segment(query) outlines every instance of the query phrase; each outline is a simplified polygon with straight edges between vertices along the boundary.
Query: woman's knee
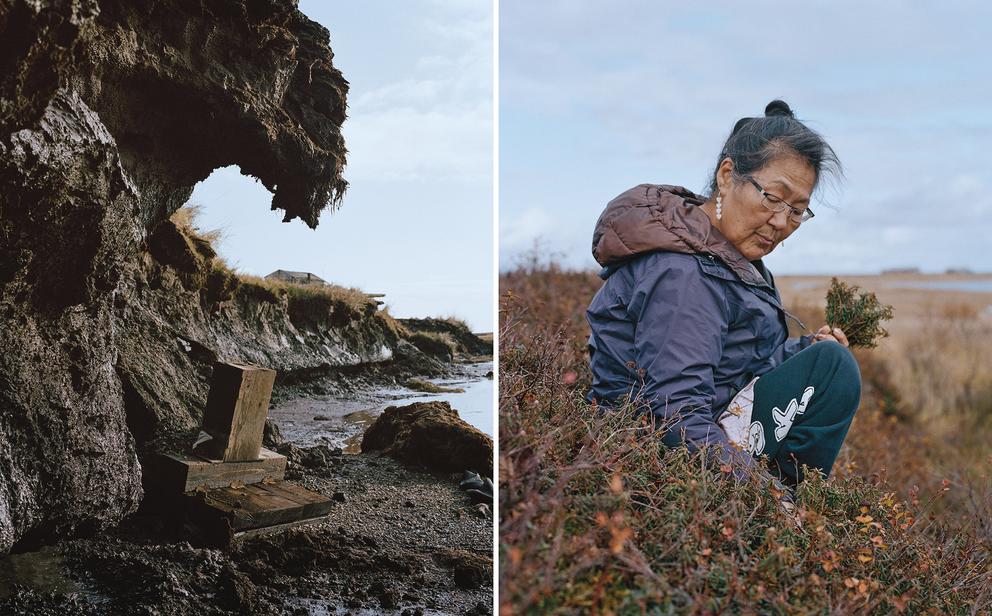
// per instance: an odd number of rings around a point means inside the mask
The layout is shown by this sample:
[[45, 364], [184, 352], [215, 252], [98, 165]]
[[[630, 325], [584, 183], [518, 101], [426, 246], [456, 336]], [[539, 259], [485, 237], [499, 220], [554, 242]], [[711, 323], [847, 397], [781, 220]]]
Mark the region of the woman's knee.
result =
[[856, 408], [860, 400], [861, 386], [861, 375], [857, 361], [850, 350], [837, 342], [831, 340], [818, 342], [814, 346], [819, 354], [818, 360], [826, 362], [831, 382], [828, 388], [836, 394], [847, 394], [843, 396], [849, 399], [852, 414]]

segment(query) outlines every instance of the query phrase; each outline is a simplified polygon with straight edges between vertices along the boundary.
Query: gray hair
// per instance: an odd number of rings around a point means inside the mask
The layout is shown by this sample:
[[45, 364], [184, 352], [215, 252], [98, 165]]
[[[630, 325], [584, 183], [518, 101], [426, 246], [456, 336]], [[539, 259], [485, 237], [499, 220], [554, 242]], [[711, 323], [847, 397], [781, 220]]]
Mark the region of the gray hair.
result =
[[814, 189], [818, 183], [822, 172], [843, 175], [842, 166], [835, 152], [822, 136], [796, 119], [789, 105], [781, 100], [775, 99], [766, 106], [764, 117], [746, 117], [739, 120], [724, 145], [719, 157], [710, 185], [711, 194], [718, 191], [717, 173], [723, 160], [729, 157], [733, 163], [735, 176], [744, 176], [753, 174], [780, 156], [795, 156], [809, 164], [814, 171]]

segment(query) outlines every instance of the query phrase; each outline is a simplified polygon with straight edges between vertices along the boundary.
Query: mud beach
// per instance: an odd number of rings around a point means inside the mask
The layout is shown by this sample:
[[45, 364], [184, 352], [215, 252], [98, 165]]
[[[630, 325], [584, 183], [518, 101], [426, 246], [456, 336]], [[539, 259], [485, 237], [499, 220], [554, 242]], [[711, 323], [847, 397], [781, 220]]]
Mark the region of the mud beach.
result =
[[[364, 375], [365, 388], [345, 394], [334, 387], [333, 376], [277, 388], [272, 416], [280, 430], [268, 432], [266, 443], [289, 457], [286, 479], [332, 498], [335, 504], [324, 522], [240, 541], [229, 547], [210, 547], [212, 537], [198, 536], [195, 530], [159, 515], [145, 506], [118, 526], [92, 537], [70, 540], [32, 552], [9, 555], [0, 562], [0, 613], [7, 614], [492, 614], [492, 517], [487, 507], [477, 505], [457, 486], [462, 474], [410, 468], [385, 455], [344, 453], [341, 445], [354, 450], [364, 424], [346, 419], [357, 412], [373, 420], [383, 406], [415, 396], [422, 402], [441, 396], [403, 391], [382, 373]], [[492, 388], [485, 374], [491, 364], [452, 364], [447, 381]], [[303, 420], [300, 409], [321, 408], [329, 419]], [[318, 398], [294, 398], [300, 391], [324, 391]], [[363, 408], [354, 412], [345, 400]]]

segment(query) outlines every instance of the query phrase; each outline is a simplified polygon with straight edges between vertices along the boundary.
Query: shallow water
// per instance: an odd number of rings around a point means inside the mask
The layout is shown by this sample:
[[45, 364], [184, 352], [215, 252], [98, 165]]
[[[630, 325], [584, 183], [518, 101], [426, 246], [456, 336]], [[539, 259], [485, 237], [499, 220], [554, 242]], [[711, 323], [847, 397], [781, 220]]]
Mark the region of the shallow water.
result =
[[922, 281], [900, 280], [887, 281], [886, 286], [894, 288], [898, 288], [932, 290], [941, 290], [975, 292], [992, 292], [992, 279], [979, 279], [977, 280], [944, 280]]
[[10, 596], [17, 586], [26, 586], [42, 593], [78, 594], [90, 604], [103, 604], [106, 599], [91, 589], [74, 580], [69, 576], [64, 560], [57, 547], [46, 546], [36, 551], [0, 556], [0, 599]]
[[468, 366], [470, 373], [469, 378], [431, 381], [438, 385], [465, 389], [464, 393], [429, 394], [404, 388], [382, 389], [350, 396], [322, 396], [288, 401], [270, 409], [269, 416], [279, 427], [284, 437], [303, 447], [321, 444], [340, 448], [350, 453], [358, 453], [362, 434], [388, 406], [403, 406], [414, 402], [435, 401], [446, 401], [457, 411], [462, 419], [491, 436], [494, 432], [492, 413], [494, 386], [494, 380], [484, 376], [493, 369], [492, 361]]
[[[391, 396], [404, 396], [393, 399], [388, 405], [400, 406], [427, 400], [447, 401], [453, 408], [458, 410], [460, 417], [470, 424], [489, 435], [494, 436], [492, 411], [494, 384], [493, 379], [483, 378], [468, 380], [436, 380], [431, 382], [445, 387], [465, 389], [463, 393], [428, 394], [421, 392], [412, 392], [407, 389], [390, 390], [385, 393]], [[482, 376], [493, 369], [492, 361], [477, 365]]]
[[[902, 280], [898, 279], [888, 280], [880, 280], [881, 284], [888, 288], [931, 290], [937, 291], [941, 290], [973, 292], [992, 292], [992, 278], [984, 278], [980, 279], [940, 280]], [[818, 280], [803, 280], [783, 284], [791, 290], [798, 292], [818, 287], [823, 283]]]

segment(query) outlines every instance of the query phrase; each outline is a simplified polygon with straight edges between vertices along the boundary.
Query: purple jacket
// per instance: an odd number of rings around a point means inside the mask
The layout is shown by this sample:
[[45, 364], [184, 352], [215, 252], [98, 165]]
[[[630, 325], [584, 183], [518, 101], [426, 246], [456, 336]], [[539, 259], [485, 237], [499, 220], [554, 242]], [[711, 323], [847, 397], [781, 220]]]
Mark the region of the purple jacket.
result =
[[674, 447], [686, 441], [692, 450], [703, 444], [719, 444], [729, 453], [729, 439], [715, 421], [736, 393], [754, 377], [765, 374], [811, 343], [812, 336], [787, 340], [786, 316], [771, 275], [760, 261], [748, 262], [698, 208], [705, 200], [682, 187], [644, 184], [631, 189], [610, 202], [597, 223], [593, 245], [594, 257], [605, 267], [601, 275], [606, 280], [586, 312], [591, 329], [590, 346], [593, 387], [590, 398], [609, 405], [624, 396], [637, 397], [649, 405], [652, 413], [670, 426], [662, 438], [665, 444]]

